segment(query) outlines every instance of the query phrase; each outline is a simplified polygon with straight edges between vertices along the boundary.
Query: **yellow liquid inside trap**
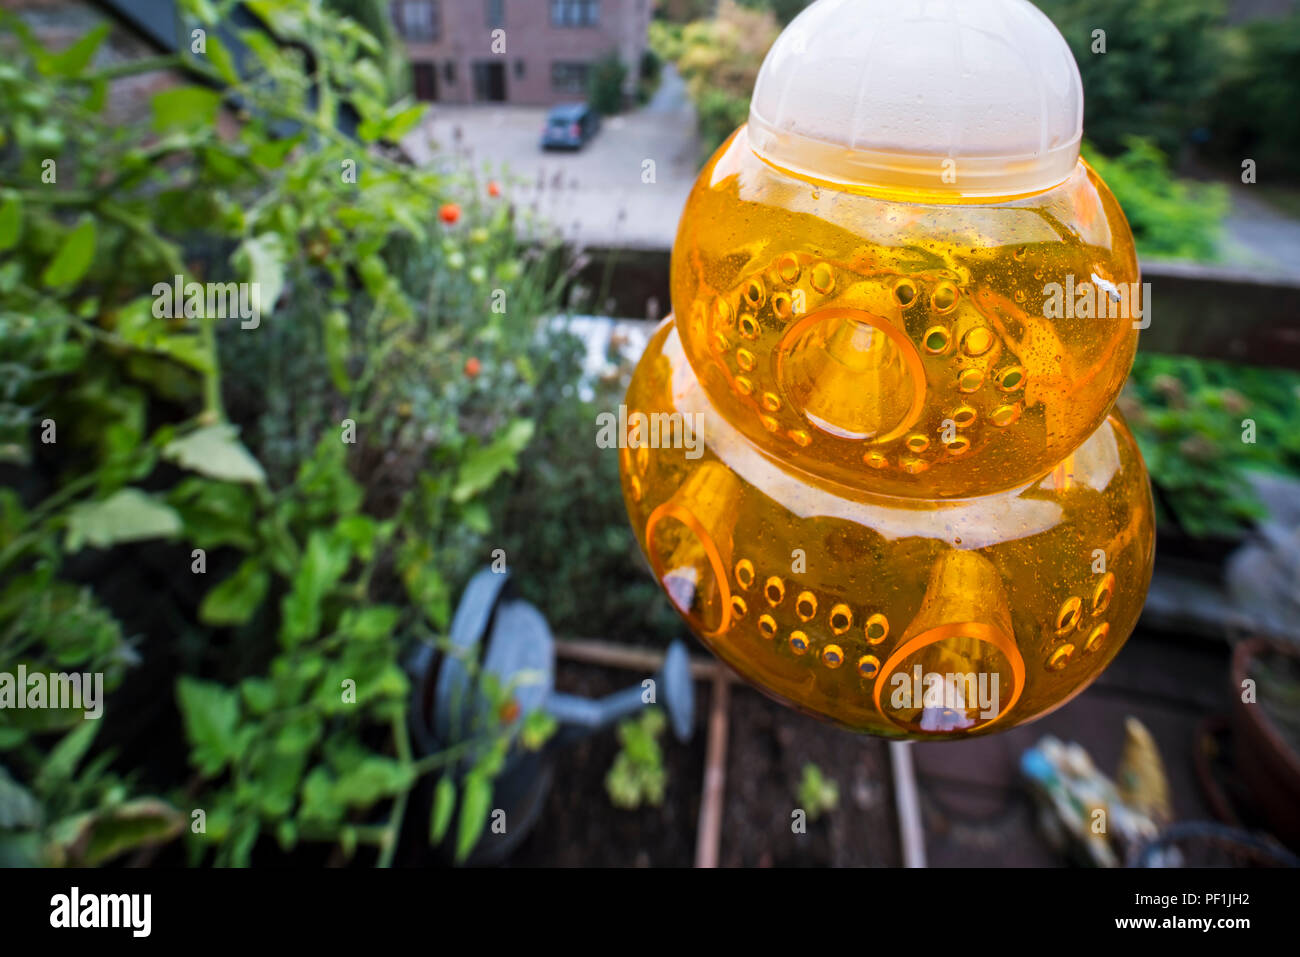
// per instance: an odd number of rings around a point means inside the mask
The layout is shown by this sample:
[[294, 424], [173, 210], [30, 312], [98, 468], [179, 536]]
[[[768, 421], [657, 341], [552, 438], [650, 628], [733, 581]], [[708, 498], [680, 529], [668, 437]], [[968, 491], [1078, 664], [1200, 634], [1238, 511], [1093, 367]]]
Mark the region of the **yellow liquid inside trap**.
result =
[[[1004, 729], [1057, 707], [1092, 681], [1113, 657], [1136, 623], [1150, 579], [1155, 534], [1148, 481], [1138, 449], [1112, 406], [1132, 362], [1141, 310], [1136, 257], [1129, 228], [1108, 189], [1084, 163], [1054, 189], [1021, 198], [977, 201], [820, 185], [773, 167], [749, 150], [743, 127], [704, 169], [688, 201], [673, 254], [674, 315], [655, 333], [626, 396], [628, 409], [666, 424], [656, 448], [627, 448], [621, 455], [622, 484], [633, 527], [661, 585], [696, 634], [745, 679], [802, 710], [855, 730], [891, 736], [942, 738]], [[670, 422], [702, 429], [702, 455], [665, 440]]]

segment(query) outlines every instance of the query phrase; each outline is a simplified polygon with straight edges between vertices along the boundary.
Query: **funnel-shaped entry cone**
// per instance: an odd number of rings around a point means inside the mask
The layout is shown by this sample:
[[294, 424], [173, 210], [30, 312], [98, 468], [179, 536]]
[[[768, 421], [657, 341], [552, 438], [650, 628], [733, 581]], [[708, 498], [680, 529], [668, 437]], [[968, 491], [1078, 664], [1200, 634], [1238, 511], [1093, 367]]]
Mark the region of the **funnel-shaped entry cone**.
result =
[[905, 632], [898, 647], [882, 668], [874, 693], [876, 706], [894, 723], [917, 735], [946, 733], [987, 727], [1012, 709], [1024, 689], [1025, 667], [1014, 638], [1005, 592], [998, 570], [977, 552], [953, 550], [943, 553], [933, 565], [920, 611]]
[[656, 576], [680, 613], [706, 637], [726, 631], [731, 617], [730, 594], [727, 575], [732, 548], [732, 534], [739, 508], [741, 486], [734, 474], [717, 462], [705, 462], [696, 468], [672, 497], [653, 511], [647, 520], [645, 535], [647, 552]]
[[797, 324], [785, 337], [778, 355], [778, 377], [791, 402], [819, 429], [842, 438], [883, 441], [898, 435], [918, 417], [924, 401], [924, 373], [918, 353], [907, 336], [884, 320], [856, 309], [822, 309]]

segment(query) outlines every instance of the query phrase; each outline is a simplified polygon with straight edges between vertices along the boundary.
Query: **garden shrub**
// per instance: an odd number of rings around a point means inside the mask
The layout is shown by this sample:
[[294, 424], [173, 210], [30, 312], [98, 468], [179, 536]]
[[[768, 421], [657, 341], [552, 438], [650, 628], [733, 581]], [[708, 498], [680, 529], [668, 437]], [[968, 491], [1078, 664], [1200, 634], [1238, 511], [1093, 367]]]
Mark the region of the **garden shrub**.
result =
[[624, 86], [627, 76], [627, 67], [616, 53], [611, 53], [596, 61], [591, 68], [588, 84], [588, 98], [591, 106], [603, 115], [615, 115], [624, 109]]
[[[1129, 137], [1151, 138], [1162, 151], [1177, 159], [1193, 131], [1208, 125], [1211, 101], [1224, 65], [1220, 39], [1225, 13], [1225, 0], [1039, 0], [1038, 5], [1054, 22], [1070, 46], [1079, 67], [1085, 94], [1085, 129], [1090, 140], [1107, 155], [1123, 150]], [[1098, 41], [1093, 33], [1104, 30], [1105, 52], [1094, 52]]]
[[1225, 35], [1226, 59], [1223, 80], [1214, 102], [1212, 139], [1205, 146], [1235, 165], [1250, 157], [1259, 164], [1259, 182], [1300, 181], [1300, 109], [1296, 108], [1300, 90], [1300, 10], [1294, 10], [1285, 18], [1257, 20], [1231, 28]]
[[[1177, 527], [1193, 537], [1235, 537], [1266, 514], [1251, 485], [1248, 474], [1251, 470], [1300, 475], [1300, 438], [1290, 423], [1300, 398], [1300, 373], [1287, 370], [1245, 367], [1229, 363], [1139, 352], [1120, 403], [1140, 446], [1158, 493], [1155, 499], [1162, 526]], [[1244, 441], [1247, 419], [1253, 423], [1254, 442]]]
[[1122, 153], [1112, 158], [1101, 155], [1085, 143], [1083, 154], [1114, 194], [1131, 226], [1140, 253], [1143, 257], [1212, 261], [1218, 258], [1222, 222], [1228, 211], [1227, 189], [1221, 184], [1196, 182], [1171, 175], [1165, 155], [1150, 140], [1129, 137]]
[[[541, 412], [536, 385], [559, 371], [537, 319], [554, 311], [559, 285], [519, 236], [533, 229], [493, 184], [462, 171], [412, 170], [385, 148], [419, 125], [422, 109], [392, 98], [370, 33], [307, 0], [247, 4], [289, 47], [248, 29], [240, 63], [208, 28], [205, 51], [168, 60], [189, 81], [154, 94], [150, 127], [114, 126], [102, 117], [110, 81], [136, 66], [93, 67], [103, 28], [57, 53], [44, 50], [20, 21], [4, 13], [3, 31], [15, 39], [0, 66], [0, 499], [0, 672], [102, 672], [108, 699], [98, 722], [59, 710], [0, 711], [0, 861], [92, 864], [184, 833], [189, 860], [239, 865], [311, 842], [391, 862], [410, 791], [426, 775], [441, 773], [439, 814], [460, 795], [457, 853], [467, 855], [486, 820], [485, 795], [520, 727], [537, 729], [530, 715], [476, 730], [474, 751], [416, 755], [407, 734], [410, 685], [401, 663], [416, 642], [443, 643], [454, 594], [473, 568], [491, 559], [494, 485], [517, 468]], [[177, 276], [185, 282], [256, 283], [261, 295], [258, 321], [159, 307]], [[226, 4], [186, 3], [193, 25], [210, 27]], [[341, 110], [356, 111], [358, 140], [337, 132]], [[509, 688], [486, 687], [496, 714], [508, 714]]]

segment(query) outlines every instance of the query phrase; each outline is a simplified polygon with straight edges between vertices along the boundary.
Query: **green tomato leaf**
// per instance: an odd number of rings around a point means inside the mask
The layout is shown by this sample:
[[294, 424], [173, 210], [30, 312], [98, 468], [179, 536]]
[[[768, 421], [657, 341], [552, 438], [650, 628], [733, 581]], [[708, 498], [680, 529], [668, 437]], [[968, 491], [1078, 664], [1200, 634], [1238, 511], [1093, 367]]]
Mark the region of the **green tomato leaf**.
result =
[[375, 605], [362, 610], [350, 609], [344, 613], [339, 626], [340, 633], [351, 638], [364, 641], [372, 641], [389, 638], [400, 620], [401, 610], [396, 607], [387, 605]]
[[204, 427], [168, 443], [162, 450], [163, 457], [181, 466], [209, 477], [226, 481], [263, 485], [266, 477], [261, 465], [238, 440], [236, 429], [229, 424], [216, 424]]
[[347, 313], [337, 309], [327, 313], [324, 325], [324, 338], [326, 353], [332, 381], [337, 389], [345, 395], [350, 393], [352, 384], [347, 373], [347, 361], [350, 350], [350, 334]]
[[[39, 803], [29, 791], [10, 776], [4, 767], [0, 765], [0, 830], [16, 830], [38, 826], [41, 818], [41, 808]], [[99, 722], [86, 722], [91, 725]]]
[[93, 741], [101, 724], [99, 720], [88, 720], [82, 722], [62, 738], [59, 742], [46, 756], [34, 782], [36, 790], [40, 793], [47, 793], [67, 785]]
[[311, 533], [300, 564], [295, 573], [291, 589], [281, 603], [282, 619], [280, 638], [287, 647], [317, 635], [322, 625], [321, 604], [325, 596], [345, 573], [352, 559], [352, 545], [346, 538], [318, 530]]
[[161, 132], [176, 128], [191, 129], [207, 126], [213, 123], [221, 103], [221, 94], [201, 86], [182, 86], [158, 92], [151, 101], [154, 128]]
[[197, 769], [209, 776], [217, 774], [230, 762], [239, 756], [247, 739], [237, 734], [240, 717], [239, 691], [185, 676], [178, 680], [177, 696], [191, 750], [191, 761]]
[[524, 419], [516, 419], [509, 424], [502, 434], [489, 444], [469, 452], [461, 464], [451, 498], [458, 504], [463, 504], [490, 487], [501, 474], [516, 472], [518, 455], [527, 447], [534, 434], [534, 422]]
[[456, 800], [456, 786], [450, 775], [442, 775], [435, 788], [433, 805], [430, 821], [430, 845], [440, 844], [449, 829]]
[[491, 780], [478, 772], [472, 772], [465, 777], [459, 821], [455, 858], [458, 863], [463, 862], [469, 855], [477, 843], [486, 825], [490, 809], [493, 787]]
[[234, 574], [208, 592], [199, 608], [199, 619], [206, 624], [218, 627], [243, 625], [247, 623], [265, 598], [269, 585], [270, 577], [259, 556], [244, 560]]
[[185, 818], [180, 811], [158, 798], [144, 797], [60, 822], [55, 826], [57, 853], [62, 862], [76, 866], [97, 866], [131, 850], [152, 844], [164, 843], [178, 836], [184, 828]]
[[283, 290], [286, 254], [282, 237], [275, 233], [263, 233], [244, 241], [233, 255], [237, 264], [242, 264], [250, 282], [256, 284], [261, 316], [271, 313]]
[[80, 74], [90, 63], [101, 44], [109, 32], [109, 24], [101, 24], [58, 53], [46, 53], [37, 60], [38, 71], [47, 76], [70, 77]]
[[96, 243], [96, 229], [94, 219], [87, 215], [82, 217], [77, 226], [69, 232], [60, 248], [42, 274], [42, 283], [48, 287], [69, 286], [79, 281], [86, 273], [93, 261]]
[[340, 776], [334, 783], [332, 797], [338, 803], [351, 806], [367, 807], [384, 797], [395, 795], [409, 788], [413, 781], [413, 773], [409, 766], [389, 758], [375, 755], [364, 758], [354, 767]]
[[206, 54], [212, 65], [226, 82], [232, 85], [238, 84], [240, 80], [233, 58], [225, 45], [214, 31], [209, 31], [206, 40]]
[[16, 245], [21, 236], [22, 228], [22, 202], [19, 194], [13, 193], [4, 199], [0, 206], [0, 251], [8, 250]]
[[75, 505], [69, 510], [65, 542], [65, 548], [70, 552], [78, 551], [85, 545], [104, 548], [123, 542], [172, 537], [180, 533], [182, 526], [179, 515], [168, 505], [134, 488], [125, 488], [100, 501]]

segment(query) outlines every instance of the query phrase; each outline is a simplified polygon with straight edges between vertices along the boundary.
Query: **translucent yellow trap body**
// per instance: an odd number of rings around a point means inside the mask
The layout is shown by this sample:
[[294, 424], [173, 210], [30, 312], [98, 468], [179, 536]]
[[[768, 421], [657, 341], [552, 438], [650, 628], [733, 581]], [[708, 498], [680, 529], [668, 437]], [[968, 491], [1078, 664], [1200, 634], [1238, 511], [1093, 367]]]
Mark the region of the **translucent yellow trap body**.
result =
[[944, 738], [998, 731], [1041, 715], [1085, 688], [1117, 653], [1137, 622], [1150, 579], [1155, 535], [1148, 478], [1133, 438], [1113, 409], [1148, 318], [1131, 231], [1111, 192], [1079, 156], [1084, 111], [1082, 82], [1068, 45], [1049, 19], [1026, 0], [815, 0], [781, 32], [757, 74], [747, 123], [707, 163], [689, 196], [674, 245], [671, 284], [673, 315], [652, 339], [629, 388], [621, 479], [633, 527], [660, 584], [700, 640], [744, 677], [792, 706], [855, 730], [896, 737]]
[[627, 396], [627, 413], [657, 427], [631, 439], [621, 457], [622, 484], [632, 524], [657, 578], [692, 629], [713, 652], [762, 690], [802, 710], [855, 730], [896, 737], [943, 738], [1000, 730], [1041, 715], [1086, 687], [1115, 655], [1137, 620], [1150, 579], [1155, 535], [1148, 479], [1139, 451], [1112, 406], [1132, 362], [1142, 311], [1133, 238], [1113, 196], [1084, 163], [1054, 188], [1007, 200], [837, 186], [782, 170], [754, 154], [743, 127], [704, 169], [686, 205], [673, 255], [673, 311], [642, 357]]

